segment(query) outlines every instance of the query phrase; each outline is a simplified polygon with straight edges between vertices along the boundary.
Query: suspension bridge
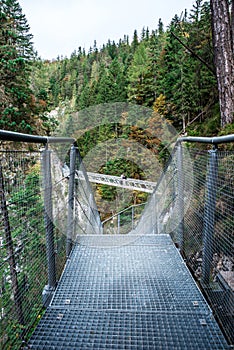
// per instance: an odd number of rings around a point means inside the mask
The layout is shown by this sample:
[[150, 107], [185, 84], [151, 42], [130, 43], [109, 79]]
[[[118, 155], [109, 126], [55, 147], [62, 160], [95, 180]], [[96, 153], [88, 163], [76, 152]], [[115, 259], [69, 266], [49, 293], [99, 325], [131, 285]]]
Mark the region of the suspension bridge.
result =
[[156, 183], [144, 180], [140, 180], [131, 178], [126, 178], [110, 175], [93, 173], [91, 172], [87, 172], [88, 178], [90, 182], [94, 183], [103, 184], [116, 187], [120, 187], [125, 189], [139, 191], [148, 193], [152, 193], [155, 187], [156, 187]]
[[[156, 187], [156, 183], [154, 182], [143, 180], [136, 179], [132, 178], [126, 178], [122, 176], [118, 176], [103, 174], [95, 173], [91, 172], [87, 172], [87, 174], [89, 182], [93, 183], [106, 185], [111, 186], [118, 187], [130, 190], [144, 192], [148, 193], [152, 193], [155, 187]], [[66, 164], [62, 166], [63, 176], [69, 178], [70, 174], [70, 170], [68, 166]], [[78, 178], [84, 180], [85, 178], [82, 172], [78, 170]]]
[[[169, 163], [157, 183], [91, 173], [87, 173], [74, 140], [70, 138], [43, 137], [0, 131], [0, 138], [3, 142], [1, 150], [0, 183], [1, 217], [0, 225], [1, 259], [0, 265], [1, 283], [0, 298], [1, 348], [48, 349], [227, 349], [233, 348], [234, 277], [233, 258], [234, 209], [233, 192], [234, 151], [222, 150], [222, 145], [234, 142], [234, 135], [215, 138], [178, 138]], [[127, 208], [101, 223], [101, 220], [90, 182], [98, 183], [151, 193], [148, 203]], [[205, 145], [204, 149], [188, 148], [183, 146], [185, 142]], [[71, 144], [69, 161], [63, 144]], [[25, 147], [25, 143], [33, 144], [28, 151]], [[207, 150], [207, 145], [212, 145], [213, 149]], [[38, 149], [37, 145], [44, 145], [43, 149]], [[68, 167], [60, 166], [66, 162]]]

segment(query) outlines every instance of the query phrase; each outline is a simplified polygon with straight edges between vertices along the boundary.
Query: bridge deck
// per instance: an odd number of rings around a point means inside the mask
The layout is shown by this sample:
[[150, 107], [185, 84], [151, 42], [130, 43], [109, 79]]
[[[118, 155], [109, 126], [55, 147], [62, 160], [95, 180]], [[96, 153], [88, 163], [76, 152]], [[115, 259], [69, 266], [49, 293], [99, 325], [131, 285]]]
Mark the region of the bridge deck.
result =
[[121, 349], [164, 349], [220, 349], [228, 349], [227, 344], [208, 306], [190, 274], [180, 255], [168, 235], [140, 236], [131, 238], [123, 236], [88, 237], [83, 239], [75, 246], [58, 286], [53, 299], [45, 314], [39, 323], [29, 343], [30, 348], [37, 349]]

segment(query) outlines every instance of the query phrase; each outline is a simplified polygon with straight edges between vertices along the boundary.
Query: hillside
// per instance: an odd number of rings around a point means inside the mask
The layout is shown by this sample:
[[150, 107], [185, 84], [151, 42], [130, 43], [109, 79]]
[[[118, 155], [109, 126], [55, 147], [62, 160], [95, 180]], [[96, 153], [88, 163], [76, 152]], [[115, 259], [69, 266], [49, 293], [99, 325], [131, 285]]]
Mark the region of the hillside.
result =
[[[135, 30], [131, 39], [127, 35], [116, 42], [110, 40], [99, 49], [95, 41], [87, 53], [81, 46], [68, 57], [60, 57], [52, 61], [43, 61], [33, 52], [32, 39], [27, 22], [17, 1], [13, 0], [9, 2], [4, 0], [1, 6], [1, 71], [2, 81], [0, 87], [1, 107], [0, 128], [28, 133], [53, 134], [67, 136], [75, 136], [82, 156], [90, 160], [86, 163], [89, 170], [120, 176], [123, 172], [128, 177], [152, 180], [156, 179], [146, 159], [155, 159], [163, 168], [170, 153], [169, 146], [180, 134], [210, 136], [234, 133], [234, 124], [229, 120], [225, 126], [220, 111], [220, 96], [225, 95], [220, 89], [220, 76], [216, 74], [219, 61], [215, 55], [212, 33], [215, 7], [219, 6], [219, 2], [197, 0], [189, 12], [185, 11], [179, 18], [176, 14], [166, 29], [160, 19], [154, 29], [143, 28], [140, 34]], [[116, 198], [115, 190], [110, 190], [105, 186], [97, 186], [97, 193], [100, 203], [104, 198], [110, 201]], [[130, 202], [137, 203], [145, 201], [145, 195], [133, 193]], [[141, 148], [132, 151], [133, 143]], [[227, 0], [222, 0], [229, 12]], [[164, 131], [165, 125], [168, 130], [169, 135]], [[226, 92], [232, 89], [225, 86]]]

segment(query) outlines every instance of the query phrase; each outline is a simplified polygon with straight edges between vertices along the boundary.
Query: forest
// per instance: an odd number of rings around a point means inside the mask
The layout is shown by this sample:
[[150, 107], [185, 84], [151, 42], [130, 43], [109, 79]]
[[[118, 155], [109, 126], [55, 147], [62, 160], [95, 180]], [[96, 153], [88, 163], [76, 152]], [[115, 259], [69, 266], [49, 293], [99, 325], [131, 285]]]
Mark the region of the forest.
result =
[[[57, 57], [53, 62], [40, 59], [40, 53], [36, 53], [33, 46], [33, 37], [22, 9], [17, 0], [3, 0], [1, 4], [0, 55], [0, 73], [1, 77], [0, 90], [0, 128], [9, 130], [34, 133], [51, 134], [58, 125], [58, 120], [50, 111], [63, 108], [63, 115], [66, 119], [72, 112], [81, 110], [93, 105], [114, 102], [127, 102], [148, 107], [171, 122], [179, 133], [186, 133], [190, 135], [204, 135], [208, 136], [233, 132], [233, 115], [226, 123], [220, 115], [219, 96], [220, 89], [217, 78], [214, 41], [212, 37], [212, 9], [210, 5], [217, 3], [219, 11], [231, 11], [228, 0], [212, 1], [195, 0], [193, 8], [173, 17], [166, 29], [160, 19], [153, 29], [143, 28], [140, 34], [133, 30], [132, 38], [126, 35], [117, 42], [110, 40], [98, 49], [95, 41], [87, 53], [79, 45], [69, 57]], [[232, 40], [226, 32], [224, 40], [232, 45]], [[228, 18], [231, 32], [232, 24]]]

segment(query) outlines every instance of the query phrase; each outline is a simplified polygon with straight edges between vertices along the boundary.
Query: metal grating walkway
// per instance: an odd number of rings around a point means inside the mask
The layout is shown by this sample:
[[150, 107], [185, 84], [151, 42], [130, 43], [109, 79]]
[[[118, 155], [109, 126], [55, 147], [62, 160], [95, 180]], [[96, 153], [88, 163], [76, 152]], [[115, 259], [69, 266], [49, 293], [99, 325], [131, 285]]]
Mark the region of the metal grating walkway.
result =
[[106, 349], [132, 349], [150, 349], [197, 349], [225, 349], [229, 348], [208, 306], [185, 265], [179, 253], [173, 244], [169, 235], [151, 235], [137, 237], [121, 236], [84, 237], [74, 248], [58, 286], [52, 302], [36, 329], [29, 343], [31, 349]]

